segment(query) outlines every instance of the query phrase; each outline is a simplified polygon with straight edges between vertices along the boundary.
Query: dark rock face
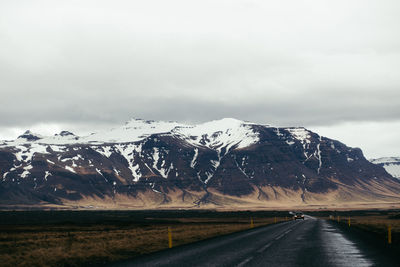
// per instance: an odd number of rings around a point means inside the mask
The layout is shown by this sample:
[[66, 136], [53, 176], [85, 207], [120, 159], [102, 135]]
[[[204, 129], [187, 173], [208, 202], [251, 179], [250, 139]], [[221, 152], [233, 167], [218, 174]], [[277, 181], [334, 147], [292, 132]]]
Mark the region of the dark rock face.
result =
[[[139, 140], [131, 142], [70, 142], [66, 144], [55, 144], [51, 141], [32, 138], [26, 133], [22, 136], [28, 141], [22, 144], [6, 143], [0, 147], [0, 205], [49, 203], [60, 204], [65, 200], [78, 201], [84, 197], [101, 198], [113, 198], [117, 195], [126, 195], [140, 202], [140, 194], [147, 192], [161, 196], [156, 200], [160, 204], [170, 201], [171, 194], [178, 191], [182, 193], [182, 201], [199, 191], [204, 196], [196, 199], [188, 198], [195, 204], [205, 203], [211, 189], [224, 195], [238, 197], [249, 196], [261, 187], [282, 188], [289, 190], [320, 194], [337, 189], [339, 184], [351, 187], [372, 181], [393, 183], [397, 181], [380, 166], [374, 165], [365, 159], [360, 149], [348, 147], [337, 141], [326, 138], [302, 128], [277, 128], [260, 125], [242, 123], [256, 138], [251, 139], [248, 145], [242, 145], [243, 139], [234, 139], [222, 142], [213, 142], [225, 134], [228, 138], [233, 131], [224, 130], [198, 136], [177, 134], [175, 130], [147, 135]], [[73, 133], [63, 132], [59, 136], [70, 138]], [[146, 121], [143, 123], [153, 125], [154, 121]], [[196, 145], [193, 140], [199, 140]], [[264, 200], [268, 202], [267, 195]]]
[[42, 138], [40, 138], [40, 137], [32, 133], [31, 131], [27, 130], [26, 132], [18, 137], [19, 139], [23, 139], [22, 138], [27, 140], [28, 141], [36, 141]]
[[74, 136], [74, 134], [68, 131], [62, 131], [58, 134], [61, 136]]

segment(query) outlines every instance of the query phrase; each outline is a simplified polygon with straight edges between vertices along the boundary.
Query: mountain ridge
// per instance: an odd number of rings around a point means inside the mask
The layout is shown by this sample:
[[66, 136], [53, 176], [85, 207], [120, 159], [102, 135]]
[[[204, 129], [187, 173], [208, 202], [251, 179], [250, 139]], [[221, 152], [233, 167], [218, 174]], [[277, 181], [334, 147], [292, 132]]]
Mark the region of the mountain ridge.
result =
[[15, 140], [0, 142], [0, 205], [39, 205], [80, 206], [84, 203], [97, 203], [103, 207], [134, 207], [138, 208], [159, 207], [245, 207], [280, 205], [314, 205], [324, 203], [330, 205], [371, 202], [395, 202], [400, 200], [400, 183], [387, 173], [383, 167], [371, 163], [365, 159], [360, 149], [348, 147], [338, 141], [323, 137], [302, 127], [275, 127], [228, 118], [190, 126], [176, 122], [152, 121], [134, 119], [119, 127], [82, 137], [71, 134], [60, 134], [48, 137], [26, 132]]

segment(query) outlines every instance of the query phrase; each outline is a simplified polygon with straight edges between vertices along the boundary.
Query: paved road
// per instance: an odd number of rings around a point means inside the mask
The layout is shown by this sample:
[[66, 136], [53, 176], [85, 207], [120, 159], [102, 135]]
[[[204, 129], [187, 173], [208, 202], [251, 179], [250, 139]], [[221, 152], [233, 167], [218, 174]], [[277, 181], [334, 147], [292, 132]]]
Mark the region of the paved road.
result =
[[111, 265], [115, 267], [130, 266], [272, 266], [308, 266], [321, 266], [325, 267], [340, 266], [362, 267], [367, 266], [400, 266], [391, 259], [386, 258], [367, 247], [358, 245], [334, 225], [329, 222], [306, 216], [306, 220], [291, 221], [268, 226], [209, 240], [204, 241], [159, 252], [132, 260]]

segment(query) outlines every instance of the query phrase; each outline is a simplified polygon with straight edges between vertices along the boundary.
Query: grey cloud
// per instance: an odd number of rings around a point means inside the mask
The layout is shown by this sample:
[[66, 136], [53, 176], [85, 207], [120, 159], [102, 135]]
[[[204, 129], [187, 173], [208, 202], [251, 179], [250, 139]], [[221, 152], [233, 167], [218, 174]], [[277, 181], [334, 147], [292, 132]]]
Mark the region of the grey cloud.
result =
[[396, 1], [361, 0], [349, 1], [240, 1], [129, 1], [73, 1], [63, 2], [46, 0], [34, 1], [6, 1], [0, 2], [0, 129], [25, 128], [39, 124], [54, 123], [82, 130], [120, 124], [131, 117], [198, 122], [225, 117], [230, 117], [277, 125], [334, 126], [343, 122], [386, 121], [398, 121], [400, 117], [400, 36], [398, 32], [400, 3]]
[[0, 107], [0, 112], [4, 115], [0, 119], [0, 123], [5, 126], [15, 127], [19, 125], [28, 125], [34, 122], [39, 123], [54, 122], [73, 124], [118, 124], [132, 117], [137, 117], [153, 119], [198, 122], [225, 117], [233, 117], [246, 120], [285, 126], [294, 125], [313, 126], [330, 125], [346, 121], [396, 121], [400, 117], [399, 100], [400, 94], [389, 99], [382, 99], [379, 95], [371, 94], [367, 102], [363, 101], [361, 96], [348, 94], [343, 97], [339, 95], [330, 96], [322, 95], [307, 96], [302, 98], [298, 96], [277, 101], [266, 98], [262, 98], [256, 101], [244, 101], [240, 103], [226, 103], [222, 101], [204, 101], [179, 97], [165, 98], [156, 97], [152, 98], [144, 97], [137, 99], [133, 96], [118, 97], [96, 98], [82, 98], [76, 97], [71, 105], [60, 105], [58, 101], [45, 103], [31, 103], [29, 109], [23, 109], [18, 105], [14, 107]]

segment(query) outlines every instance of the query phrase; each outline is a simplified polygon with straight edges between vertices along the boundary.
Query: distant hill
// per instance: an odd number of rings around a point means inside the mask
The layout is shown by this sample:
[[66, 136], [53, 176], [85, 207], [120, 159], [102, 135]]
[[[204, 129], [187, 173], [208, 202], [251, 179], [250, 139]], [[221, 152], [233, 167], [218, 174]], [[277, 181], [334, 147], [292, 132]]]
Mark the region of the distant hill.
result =
[[338, 141], [323, 137], [302, 127], [290, 127], [280, 128], [227, 118], [196, 125], [187, 125], [175, 122], [152, 121], [133, 119], [120, 127], [86, 136], [77, 136], [67, 130], [53, 136], [43, 136], [27, 131], [15, 140], [0, 142], [0, 207], [24, 206], [29, 207], [104, 208], [109, 209], [138, 208], [224, 208], [228, 209], [309, 206], [338, 206], [368, 203], [383, 203], [400, 202], [400, 183], [381, 166], [368, 162], [359, 148], [351, 148]]
[[394, 177], [400, 179], [400, 157], [385, 157], [376, 159], [369, 160], [373, 163], [381, 166], [385, 168], [386, 171]]

